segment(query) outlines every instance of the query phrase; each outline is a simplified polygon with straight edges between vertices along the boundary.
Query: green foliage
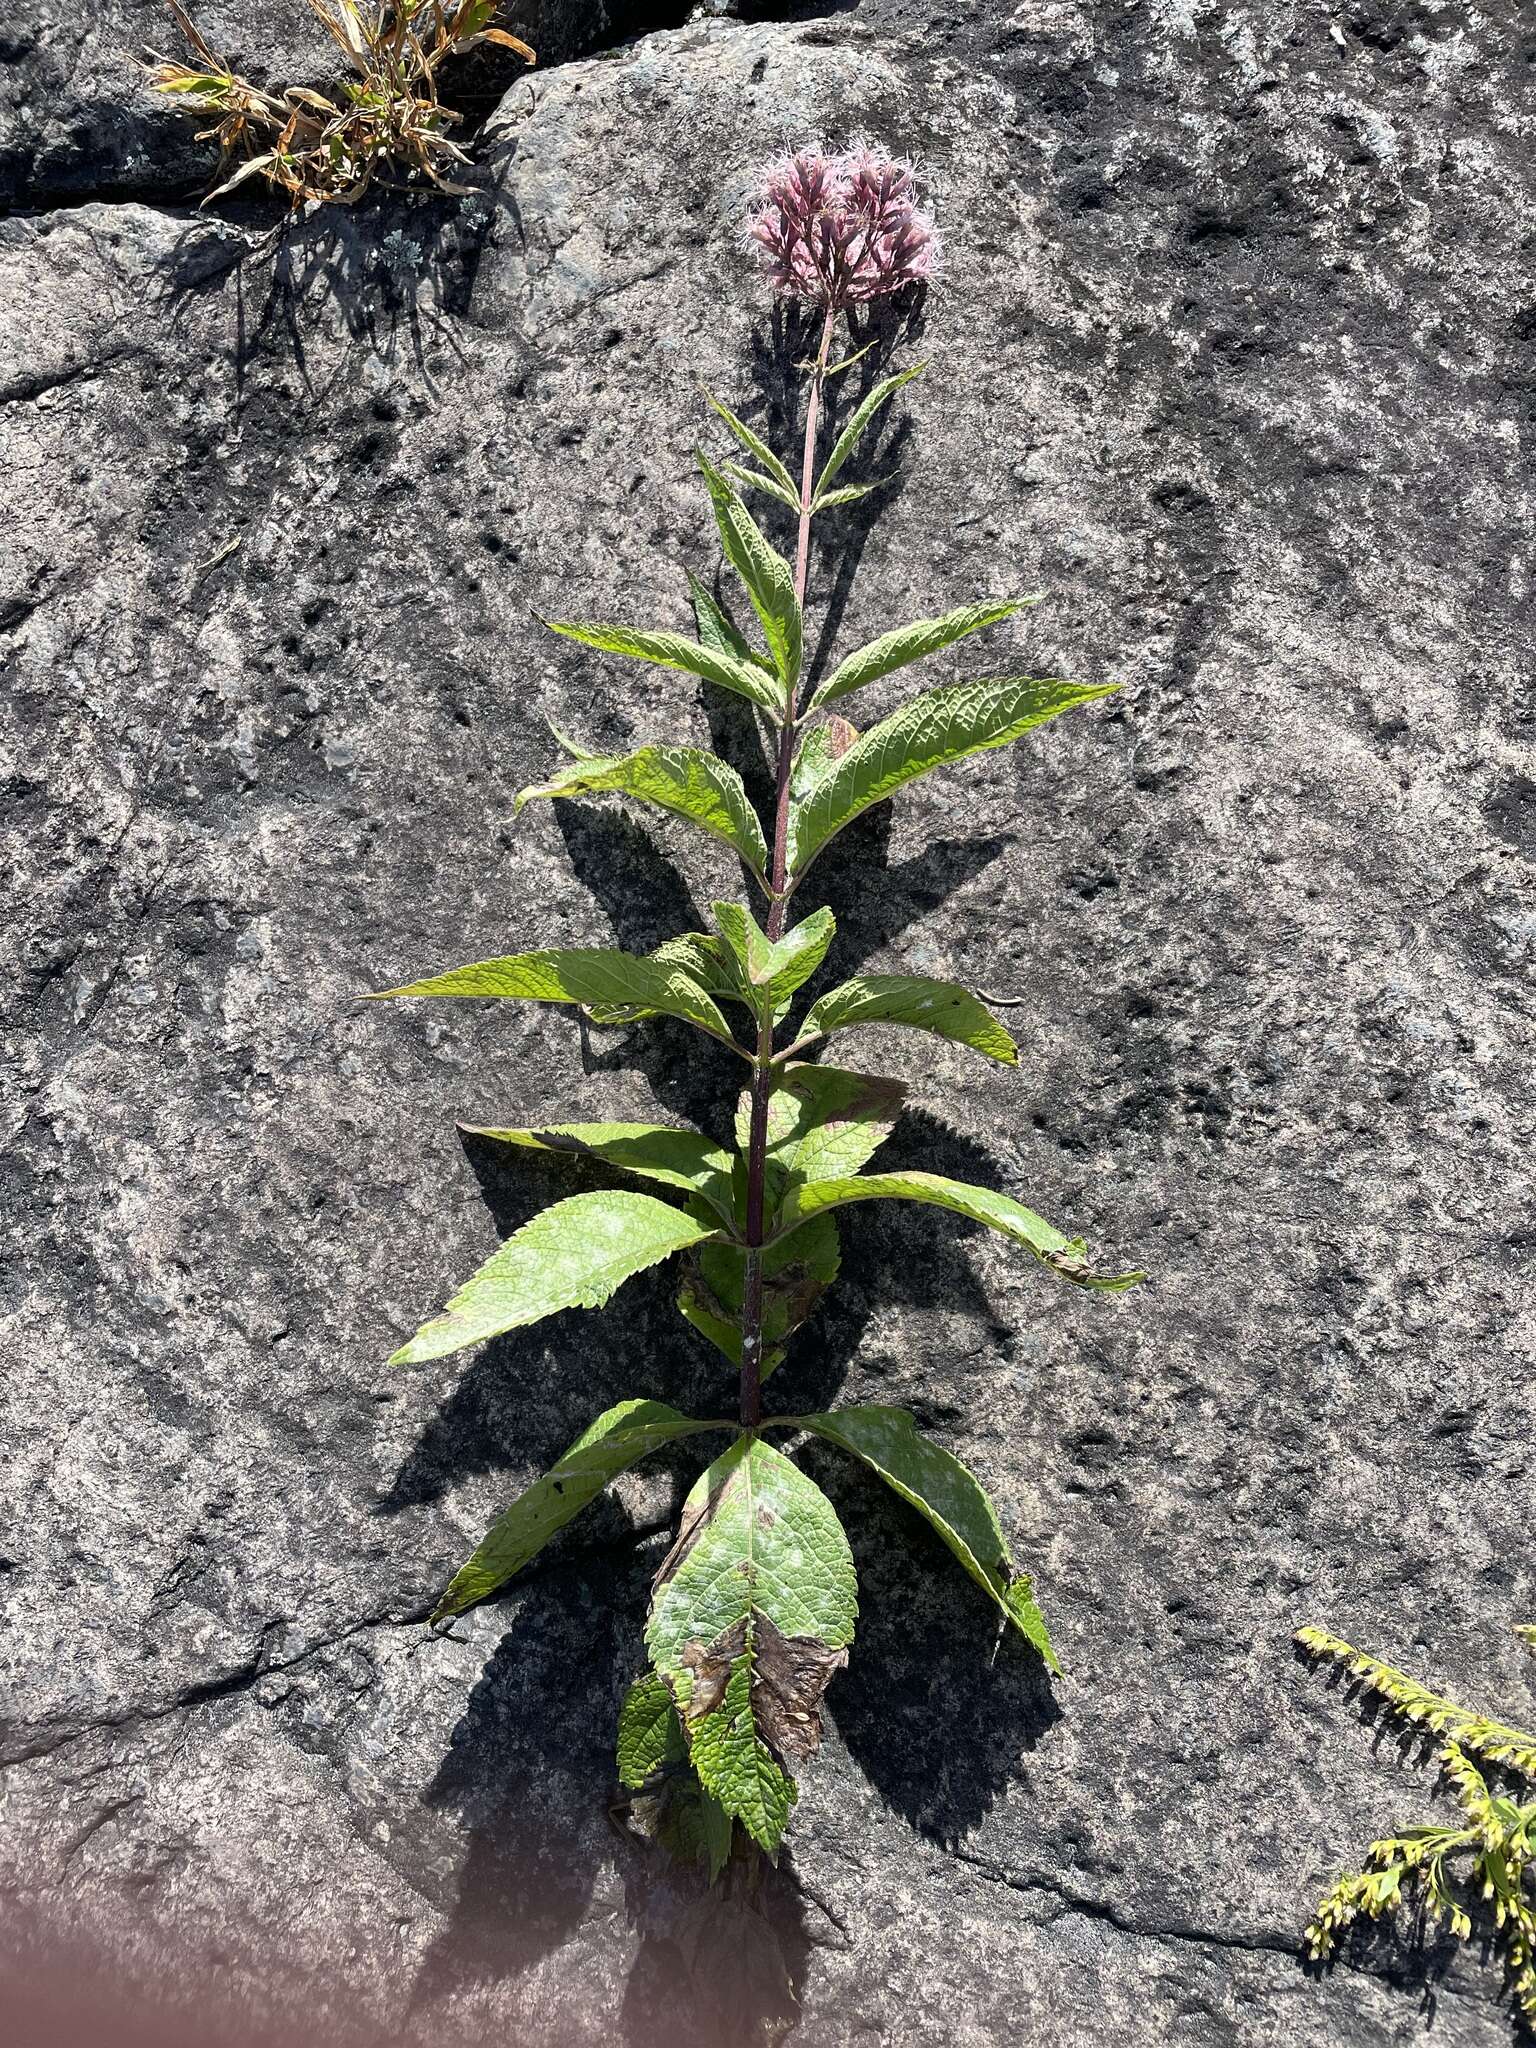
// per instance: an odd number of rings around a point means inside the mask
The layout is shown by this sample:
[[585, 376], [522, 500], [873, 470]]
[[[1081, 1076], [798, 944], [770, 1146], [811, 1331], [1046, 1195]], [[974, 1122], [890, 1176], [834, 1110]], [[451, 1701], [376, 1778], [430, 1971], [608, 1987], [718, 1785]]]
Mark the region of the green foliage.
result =
[[925, 1030], [975, 1049], [1004, 1064], [1016, 1064], [1017, 1047], [1010, 1033], [981, 1001], [959, 985], [942, 980], [906, 975], [859, 976], [818, 999], [806, 1018], [800, 1043], [802, 1047], [815, 1039], [852, 1026], [887, 1023]]
[[618, 1730], [616, 1760], [620, 1783], [629, 1789], [639, 1789], [665, 1767], [683, 1762], [687, 1754], [686, 1742], [669, 1685], [659, 1674], [649, 1671], [634, 1681], [621, 1708]]
[[[762, 1373], [765, 1380], [782, 1361], [788, 1339], [807, 1320], [840, 1270], [841, 1248], [835, 1219], [827, 1214], [773, 1241], [761, 1254], [762, 1288], [761, 1334], [765, 1350]], [[704, 1336], [739, 1370], [742, 1362], [742, 1319], [746, 1297], [746, 1252], [739, 1243], [706, 1241], [686, 1259], [678, 1306], [685, 1319]]]
[[1414, 1678], [1318, 1628], [1309, 1626], [1297, 1631], [1296, 1640], [1311, 1655], [1341, 1663], [1355, 1681], [1387, 1703], [1396, 1716], [1438, 1737], [1446, 1737], [1483, 1760], [1536, 1779], [1536, 1737], [1513, 1726], [1480, 1716], [1429, 1690]]
[[750, 455], [757, 461], [771, 483], [778, 487], [794, 510], [799, 511], [798, 486], [787, 467], [763, 439], [715, 396], [706, 390], [704, 396], [711, 407], [726, 423]]
[[[716, 652], [727, 654], [744, 663], [755, 665], [771, 678], [774, 673], [772, 664], [752, 649], [746, 639], [706, 587], [690, 570], [688, 580], [699, 640], [706, 647]], [[779, 709], [780, 693], [771, 688], [766, 694], [769, 700], [763, 707], [775, 713]]]
[[1000, 678], [948, 687], [923, 694], [859, 738], [805, 799], [790, 808], [790, 872], [799, 879], [826, 844], [864, 811], [890, 797], [912, 780], [978, 752], [1003, 745], [1068, 710], [1112, 693], [1117, 685], [1089, 685], [1025, 678]]
[[818, 910], [777, 941], [768, 939], [745, 906], [717, 902], [713, 907], [719, 930], [730, 948], [753, 1010], [760, 1016], [771, 1015], [821, 966], [835, 933], [835, 922], [829, 909]]
[[449, 1301], [443, 1314], [425, 1324], [389, 1361], [397, 1365], [428, 1362], [572, 1307], [601, 1307], [624, 1281], [678, 1251], [698, 1244], [713, 1234], [713, 1226], [651, 1196], [614, 1190], [569, 1197], [539, 1214], [512, 1235]]
[[[1487, 1909], [1511, 1991], [1527, 2021], [1536, 2021], [1536, 1801], [1524, 1802], [1493, 1788], [1471, 1759], [1474, 1754], [1502, 1774], [1536, 1782], [1536, 1736], [1462, 1708], [1410, 1676], [1317, 1627], [1299, 1629], [1296, 1640], [1313, 1656], [1339, 1662], [1364, 1691], [1377, 1695], [1400, 1720], [1445, 1739], [1440, 1754], [1441, 1771], [1463, 1817], [1458, 1824], [1424, 1824], [1372, 1843], [1360, 1871], [1343, 1873], [1320, 1901], [1305, 1935], [1313, 1960], [1331, 1957], [1341, 1934], [1358, 1919], [1379, 1919], [1414, 1897], [1462, 1940], [1472, 1940], [1478, 1901]], [[1523, 1624], [1515, 1631], [1530, 1643], [1535, 1631]]]
[[857, 728], [839, 715], [834, 715], [807, 729], [792, 765], [790, 795], [797, 802], [803, 800], [825, 777], [859, 736]]
[[642, 631], [611, 625], [547, 621], [550, 630], [590, 647], [647, 661], [660, 667], [689, 672], [752, 701], [763, 709], [776, 713], [782, 708], [783, 690], [764, 667], [726, 648], [688, 639], [683, 635], [664, 630]]
[[808, 711], [822, 707], [895, 670], [940, 651], [975, 632], [1004, 621], [1025, 606], [1040, 602], [1039, 595], [999, 602], [970, 605], [890, 631], [849, 655], [814, 693], [807, 706]]
[[1013, 1564], [993, 1503], [969, 1469], [945, 1449], [921, 1436], [911, 1413], [895, 1407], [865, 1406], [786, 1419], [782, 1426], [804, 1428], [844, 1448], [868, 1466], [927, 1520], [971, 1577], [996, 1604], [1004, 1617], [1039, 1651], [1054, 1672], [1060, 1669], [1028, 1577]]
[[[774, 1071], [767, 1112], [765, 1160], [769, 1211], [776, 1215], [786, 1194], [807, 1182], [832, 1180], [858, 1173], [894, 1128], [908, 1093], [905, 1082], [826, 1066], [791, 1063]], [[750, 1135], [750, 1093], [743, 1093], [737, 1112], [737, 1143], [745, 1151]]]
[[710, 997], [682, 967], [612, 949], [536, 951], [475, 963], [376, 994], [374, 1001], [406, 997], [511, 998], [556, 1003], [642, 1009], [647, 1014], [673, 1016], [693, 1023], [713, 1036], [734, 1044], [728, 1024]]
[[442, 1595], [431, 1619], [435, 1623], [460, 1612], [495, 1592], [541, 1551], [553, 1536], [587, 1506], [610, 1481], [652, 1450], [683, 1437], [727, 1425], [691, 1420], [661, 1402], [631, 1399], [616, 1405], [597, 1419], [544, 1476], [533, 1484], [501, 1515]]
[[802, 655], [802, 619], [791, 567], [767, 542], [733, 485], [701, 454], [698, 459], [711, 500], [726, 559], [738, 574], [762, 626], [777, 673], [782, 684], [781, 703], [792, 696], [798, 682]]
[[[399, 1363], [432, 1359], [571, 1307], [601, 1305], [628, 1277], [679, 1253], [678, 1310], [739, 1376], [740, 1433], [689, 1492], [678, 1540], [656, 1576], [645, 1637], [650, 1668], [631, 1687], [619, 1718], [618, 1768], [631, 1824], [714, 1876], [778, 1849], [796, 1797], [794, 1771], [818, 1746], [822, 1698], [852, 1643], [857, 1604], [853, 1562], [831, 1503], [762, 1432], [781, 1427], [827, 1439], [869, 1467], [927, 1522], [1030, 1652], [1057, 1666], [1029, 1575], [1013, 1561], [996, 1508], [973, 1474], [899, 1408], [857, 1407], [792, 1418], [764, 1415], [762, 1391], [840, 1270], [839, 1210], [876, 1199], [943, 1207], [1019, 1241], [1059, 1279], [1112, 1292], [1142, 1276], [1095, 1271], [1083, 1246], [1007, 1195], [921, 1171], [871, 1172], [870, 1163], [903, 1112], [907, 1083], [803, 1058], [834, 1034], [870, 1023], [921, 1029], [1014, 1067], [1015, 1039], [983, 1001], [956, 983], [907, 974], [859, 974], [810, 1002], [798, 1032], [787, 1022], [837, 940], [830, 909], [787, 915], [817, 854], [850, 822], [927, 772], [1013, 740], [1114, 687], [1006, 676], [929, 690], [863, 734], [840, 714], [812, 715], [866, 685], [1011, 617], [1034, 598], [972, 603], [889, 631], [845, 658], [814, 694], [802, 686], [811, 519], [877, 486], [837, 481], [860, 439], [917, 367], [883, 380], [851, 411], [803, 504], [789, 464], [717, 398], [709, 400], [746, 462], [699, 460], [727, 568], [745, 590], [747, 633], [699, 576], [687, 579], [697, 637], [665, 628], [552, 621], [552, 630], [586, 647], [710, 681], [753, 705], [776, 763], [771, 816], [759, 816], [736, 769], [701, 748], [644, 741], [625, 754], [598, 756], [555, 733], [570, 759], [517, 799], [626, 796], [685, 819], [739, 856], [763, 900], [713, 903], [714, 931], [683, 932], [642, 957], [610, 948], [528, 951], [451, 970], [383, 992], [391, 997], [510, 998], [577, 1006], [590, 1025], [629, 1029], [658, 1016], [688, 1021], [748, 1064], [733, 1140], [657, 1123], [550, 1122], [476, 1132], [508, 1147], [567, 1154], [652, 1184], [664, 1195], [610, 1189], [561, 1200], [518, 1230], [397, 1356]], [[652, 1449], [721, 1424], [691, 1420], [655, 1401], [612, 1408], [504, 1513], [443, 1595], [441, 1616], [495, 1592], [616, 1475]], [[747, 488], [795, 509], [799, 547], [792, 567], [746, 509]], [[826, 323], [801, 462], [810, 472], [833, 332]]]
[[492, 26], [500, 0], [309, 0], [309, 6], [354, 74], [322, 94], [307, 87], [266, 90], [236, 73], [217, 55], [176, 0], [169, 0], [170, 10], [197, 61], [191, 64], [160, 60], [146, 68], [150, 88], [215, 118], [197, 139], [217, 138], [222, 149], [221, 172], [235, 159], [239, 166], [207, 195], [211, 200], [256, 174], [287, 195], [294, 209], [307, 202], [355, 203], [380, 179], [464, 195], [474, 190], [442, 175], [447, 168], [471, 161], [447, 131], [462, 118], [438, 99], [438, 71], [443, 62], [483, 45], [505, 47], [531, 66], [536, 53], [519, 38]]
[[612, 791], [639, 798], [690, 821], [733, 849], [765, 889], [769, 855], [759, 821], [737, 772], [712, 754], [691, 748], [646, 746], [625, 757], [586, 756], [556, 771], [545, 783], [524, 788], [515, 800], [515, 812], [535, 798], [567, 798]]
[[847, 502], [875, 486], [863, 486], [834, 493], [831, 488], [838, 474], [854, 452], [862, 436], [877, 414], [902, 387], [923, 373], [927, 363], [920, 363], [883, 381], [875, 387], [856, 409], [838, 437], [814, 486], [812, 511], [823, 511], [835, 503]]
[[1124, 1291], [1146, 1277], [1139, 1270], [1109, 1275], [1095, 1273], [1087, 1264], [1084, 1240], [1070, 1239], [1028, 1208], [1005, 1195], [940, 1176], [914, 1171], [815, 1182], [789, 1192], [778, 1214], [778, 1230], [793, 1231], [809, 1217], [833, 1208], [870, 1200], [896, 1199], [940, 1206], [992, 1228], [1027, 1246], [1054, 1274], [1077, 1285], [1101, 1291]]
[[581, 1123], [528, 1128], [460, 1127], [469, 1135], [523, 1148], [586, 1157], [649, 1180], [700, 1196], [717, 1209], [728, 1226], [734, 1222], [732, 1183], [734, 1160], [732, 1153], [697, 1132], [686, 1128], [636, 1123]]

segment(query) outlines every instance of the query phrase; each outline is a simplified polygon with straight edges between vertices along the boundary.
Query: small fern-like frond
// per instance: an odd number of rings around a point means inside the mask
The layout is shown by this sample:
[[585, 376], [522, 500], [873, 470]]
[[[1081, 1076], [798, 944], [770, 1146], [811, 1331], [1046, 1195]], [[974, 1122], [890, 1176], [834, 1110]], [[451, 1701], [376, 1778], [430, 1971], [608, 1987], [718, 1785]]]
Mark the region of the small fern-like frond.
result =
[[[1518, 1728], [1475, 1714], [1427, 1688], [1418, 1680], [1321, 1629], [1306, 1626], [1296, 1632], [1296, 1641], [1312, 1655], [1339, 1663], [1369, 1691], [1384, 1699], [1399, 1717], [1439, 1737], [1448, 1738], [1487, 1761], [1536, 1780], [1536, 1737]], [[1536, 1636], [1535, 1627], [1525, 1637]]]
[[[1508, 1725], [1486, 1719], [1429, 1690], [1421, 1682], [1318, 1628], [1298, 1630], [1297, 1639], [1310, 1654], [1339, 1662], [1404, 1721], [1446, 1737], [1439, 1755], [1443, 1776], [1461, 1811], [1460, 1825], [1423, 1825], [1372, 1843], [1360, 1871], [1343, 1873], [1319, 1903], [1305, 1937], [1312, 1960], [1330, 1958], [1341, 1934], [1356, 1920], [1382, 1918], [1414, 1895], [1460, 1939], [1470, 1940], [1474, 1928], [1467, 1901], [1481, 1900], [1490, 1911], [1512, 1993], [1526, 2019], [1536, 2021], [1536, 1897], [1529, 1877], [1536, 1862], [1536, 1803], [1522, 1804], [1493, 1790], [1474, 1758], [1536, 1781], [1536, 1738]], [[1536, 1625], [1516, 1630], [1536, 1648]]]

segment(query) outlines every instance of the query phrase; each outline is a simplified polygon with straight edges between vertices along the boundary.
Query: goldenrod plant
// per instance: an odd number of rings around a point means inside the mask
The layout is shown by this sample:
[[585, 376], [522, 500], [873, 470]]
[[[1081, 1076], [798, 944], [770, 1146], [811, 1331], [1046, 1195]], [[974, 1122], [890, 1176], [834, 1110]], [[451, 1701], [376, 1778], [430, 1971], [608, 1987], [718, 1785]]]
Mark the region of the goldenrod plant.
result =
[[[1479, 1901], [1488, 1908], [1513, 1997], [1528, 2021], [1536, 2020], [1536, 1800], [1525, 1802], [1496, 1787], [1501, 1780], [1522, 1779], [1536, 1786], [1536, 1735], [1471, 1711], [1425, 1687], [1420, 1681], [1316, 1627], [1305, 1627], [1295, 1638], [1310, 1655], [1339, 1663], [1365, 1691], [1379, 1697], [1395, 1717], [1444, 1740], [1439, 1756], [1443, 1776], [1461, 1811], [1460, 1823], [1420, 1825], [1371, 1844], [1360, 1871], [1343, 1873], [1319, 1903], [1305, 1937], [1313, 1960], [1331, 1956], [1342, 1932], [1358, 1919], [1378, 1919], [1412, 1900], [1465, 1941], [1473, 1937], [1473, 1911]], [[1522, 1623], [1515, 1632], [1536, 1650], [1536, 1625]], [[1485, 1775], [1472, 1758], [1490, 1767]]]
[[[771, 1438], [822, 1438], [868, 1466], [927, 1521], [1029, 1649], [1057, 1668], [1045, 1620], [978, 1478], [896, 1406], [852, 1406], [812, 1415], [766, 1413], [763, 1389], [840, 1267], [838, 1212], [868, 1200], [928, 1203], [982, 1223], [1030, 1251], [1053, 1280], [1095, 1290], [1127, 1289], [1141, 1274], [1097, 1272], [1084, 1246], [1008, 1195], [925, 1171], [865, 1171], [902, 1111], [905, 1084], [816, 1058], [844, 1034], [872, 1024], [911, 1026], [1012, 1067], [1015, 1040], [982, 999], [951, 982], [907, 974], [863, 974], [817, 997], [795, 1025], [787, 1021], [834, 939], [833, 913], [805, 902], [818, 856], [856, 819], [921, 776], [1012, 741], [1115, 687], [1000, 673], [924, 691], [862, 733], [843, 713], [864, 687], [1014, 617], [1032, 598], [971, 603], [879, 636], [814, 681], [806, 677], [804, 613], [813, 523], [875, 487], [846, 480], [846, 464], [872, 422], [923, 365], [884, 378], [854, 407], [817, 468], [835, 334], [850, 308], [930, 278], [939, 249], [909, 168], [866, 146], [837, 154], [807, 150], [764, 171], [748, 228], [775, 288], [809, 302], [821, 315], [797, 476], [752, 428], [711, 399], [746, 460], [698, 460], [724, 551], [762, 636], [754, 645], [700, 580], [690, 579], [697, 633], [551, 620], [551, 630], [588, 647], [700, 678], [753, 706], [776, 761], [772, 815], [760, 819], [736, 770], [713, 754], [667, 740], [604, 757], [556, 734], [570, 759], [517, 802], [619, 793], [688, 820], [739, 860], [756, 901], [716, 901], [712, 930], [681, 934], [643, 958], [612, 948], [526, 951], [449, 970], [384, 992], [389, 998], [518, 999], [576, 1006], [599, 1025], [680, 1018], [741, 1060], [745, 1084], [732, 1138], [652, 1123], [551, 1123], [479, 1133], [498, 1144], [581, 1155], [665, 1190], [589, 1192], [558, 1202], [517, 1231], [395, 1356], [400, 1365], [433, 1361], [568, 1308], [601, 1306], [630, 1275], [680, 1255], [679, 1311], [738, 1373], [737, 1416], [694, 1419], [653, 1398], [626, 1400], [599, 1417], [550, 1471], [507, 1509], [440, 1597], [439, 1621], [496, 1592], [618, 1474], [661, 1445], [720, 1431], [732, 1439], [687, 1495], [677, 1540], [656, 1573], [645, 1635], [649, 1664], [621, 1709], [617, 1767], [661, 1837], [717, 1875], [747, 1838], [774, 1854], [797, 1794], [791, 1771], [818, 1747], [822, 1698], [853, 1640], [857, 1607], [854, 1561], [831, 1501]], [[749, 489], [784, 507], [798, 536], [793, 563], [772, 546], [746, 505]]]
[[[445, 168], [471, 160], [448, 131], [463, 118], [438, 97], [438, 71], [444, 60], [481, 45], [503, 46], [531, 65], [536, 54], [523, 40], [492, 25], [501, 0], [307, 0], [354, 74], [323, 93], [299, 85], [269, 91], [244, 78], [214, 51], [177, 0], [167, 1], [191, 53], [191, 61], [156, 60], [147, 70], [150, 87], [216, 119], [197, 139], [216, 139], [221, 147], [221, 176], [204, 204], [257, 175], [287, 194], [294, 208], [308, 201], [358, 202], [376, 182], [462, 194], [472, 189], [444, 175]], [[238, 165], [228, 177], [222, 171], [232, 160]]]

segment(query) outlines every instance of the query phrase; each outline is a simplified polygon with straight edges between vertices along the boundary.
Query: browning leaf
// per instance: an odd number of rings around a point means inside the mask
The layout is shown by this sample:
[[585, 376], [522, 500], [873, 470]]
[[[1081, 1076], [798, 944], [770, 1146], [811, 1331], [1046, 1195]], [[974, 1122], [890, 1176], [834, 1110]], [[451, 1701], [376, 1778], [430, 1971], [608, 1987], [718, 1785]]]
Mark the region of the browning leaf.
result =
[[691, 1674], [692, 1686], [681, 1717], [687, 1727], [721, 1707], [733, 1670], [744, 1654], [751, 1658], [751, 1707], [757, 1730], [782, 1766], [805, 1761], [819, 1748], [822, 1732], [820, 1705], [832, 1678], [849, 1661], [846, 1648], [832, 1649], [812, 1636], [786, 1637], [767, 1614], [745, 1616], [707, 1646], [696, 1638], [683, 1645], [681, 1661]]

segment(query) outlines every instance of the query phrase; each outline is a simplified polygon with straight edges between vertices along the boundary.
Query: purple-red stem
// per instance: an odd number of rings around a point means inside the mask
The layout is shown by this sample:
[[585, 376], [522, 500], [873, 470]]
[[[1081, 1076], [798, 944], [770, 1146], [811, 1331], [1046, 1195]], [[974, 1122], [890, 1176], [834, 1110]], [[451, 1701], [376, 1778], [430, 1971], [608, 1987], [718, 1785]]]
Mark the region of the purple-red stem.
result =
[[[760, 1424], [763, 1335], [763, 1278], [760, 1248], [763, 1242], [768, 1109], [772, 1083], [773, 1024], [770, 1012], [760, 1020], [751, 1096], [746, 1207], [746, 1255], [743, 1302], [740, 1418], [744, 1428], [755, 1429]], [[816, 446], [822, 394], [836, 317], [835, 307], [828, 306], [808, 397], [802, 461], [797, 549], [794, 584], [796, 601], [803, 613], [808, 577]], [[788, 820], [797, 720], [797, 687], [788, 688], [778, 750], [770, 900], [765, 933], [772, 941], [781, 937], [784, 925]]]

